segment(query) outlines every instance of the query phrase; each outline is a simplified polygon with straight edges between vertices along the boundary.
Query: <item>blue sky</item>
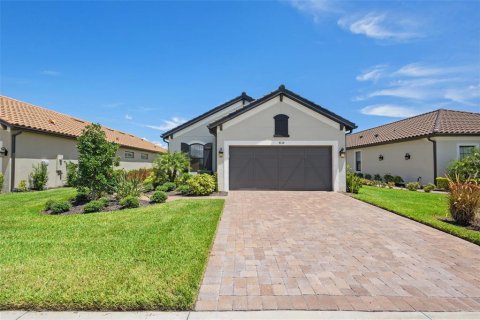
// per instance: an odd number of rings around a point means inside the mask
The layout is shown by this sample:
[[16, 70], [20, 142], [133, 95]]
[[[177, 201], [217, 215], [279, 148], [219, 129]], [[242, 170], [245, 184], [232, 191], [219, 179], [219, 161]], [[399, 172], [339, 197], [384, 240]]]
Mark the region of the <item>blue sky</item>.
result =
[[391, 1], [369, 2], [308, 1], [112, 2], [9, 2], [1, 1], [1, 75], [0, 90], [2, 94], [132, 133], [158, 143], [162, 131], [204, 112], [245, 91], [256, 98], [276, 89], [280, 84], [357, 123], [359, 130], [438, 108], [480, 111], [480, 1]]

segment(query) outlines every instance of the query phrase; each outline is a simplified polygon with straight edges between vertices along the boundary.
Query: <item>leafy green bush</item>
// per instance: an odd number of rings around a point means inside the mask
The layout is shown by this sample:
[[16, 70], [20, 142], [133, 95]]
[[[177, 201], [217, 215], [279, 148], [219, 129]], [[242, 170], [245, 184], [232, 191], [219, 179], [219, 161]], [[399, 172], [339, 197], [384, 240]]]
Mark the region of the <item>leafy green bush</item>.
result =
[[125, 170], [117, 170], [115, 173], [115, 190], [117, 199], [121, 199], [130, 196], [138, 197], [142, 191], [143, 187], [142, 180], [137, 176], [129, 176]]
[[423, 188], [424, 192], [427, 192], [428, 193], [435, 189], [436, 186], [434, 184], [430, 183], [426, 185]]
[[0, 193], [2, 192], [4, 180], [4, 176], [1, 172], [0, 174]]
[[138, 197], [137, 197], [130, 195], [129, 195], [120, 200], [120, 204], [122, 208], [138, 208], [140, 204], [139, 201]]
[[186, 185], [188, 180], [193, 176], [193, 175], [187, 172], [185, 172], [178, 176], [175, 182], [177, 186]]
[[164, 185], [156, 186], [158, 187], [154, 190], [164, 192], [168, 192], [168, 186], [166, 186], [163, 184]]
[[77, 191], [76, 195], [70, 200], [71, 203], [75, 205], [81, 205], [86, 203], [90, 201], [90, 196], [88, 191]]
[[388, 188], [393, 189], [394, 185], [395, 187], [395, 182], [394, 181], [391, 181], [387, 182], [387, 184]]
[[393, 179], [393, 183], [394, 181], [395, 185], [400, 185], [404, 183], [404, 181], [402, 177], [398, 176], [394, 176]]
[[171, 191], [175, 190], [176, 188], [176, 184], [173, 182], [167, 182], [162, 185], [166, 187], [168, 192]]
[[70, 187], [76, 187], [78, 178], [78, 164], [71, 162], [66, 162], [66, 172], [67, 176], [66, 181], [66, 185]]
[[99, 199], [97, 200], [100, 201], [104, 207], [106, 207], [110, 204], [110, 200], [106, 197], [102, 197]]
[[78, 142], [77, 147], [79, 155], [78, 162], [78, 174], [76, 186], [79, 191], [85, 190], [89, 190], [92, 199], [98, 199], [102, 194], [110, 192], [114, 189], [114, 166], [118, 165], [119, 160], [116, 154], [118, 149], [118, 145], [108, 142], [105, 133], [99, 124], [92, 124], [85, 127], [82, 133], [78, 138]]
[[452, 179], [456, 181], [464, 182], [468, 180], [480, 178], [480, 148], [474, 148], [471, 154], [467, 156], [463, 159], [452, 162], [447, 170], [448, 174], [447, 175]]
[[51, 209], [51, 207], [55, 202], [56, 201], [50, 199], [46, 201], [44, 208], [45, 211], [47, 211]]
[[48, 181], [48, 166], [47, 164], [42, 162], [35, 166], [33, 166], [33, 170], [31, 174], [29, 175], [29, 179], [31, 187], [31, 189], [36, 190], [40, 190], [38, 191], [44, 190]]
[[450, 181], [449, 186], [449, 207], [451, 216], [458, 224], [465, 225], [472, 223], [475, 218], [476, 213], [480, 208], [480, 185], [475, 182], [463, 182], [459, 181]]
[[449, 184], [449, 179], [445, 177], [437, 177], [436, 179], [437, 187], [440, 189], [444, 190], [448, 190]]
[[375, 174], [373, 178], [373, 180], [378, 181], [382, 181], [382, 178], [380, 174]]
[[184, 185], [180, 185], [177, 189], [177, 191], [183, 195], [189, 195], [190, 193], [190, 189], [189, 185], [185, 184]]
[[360, 172], [356, 172], [358, 173], [355, 173], [355, 175], [361, 178], [364, 178], [364, 174]]
[[394, 182], [394, 176], [389, 173], [385, 174], [383, 177], [383, 181], [388, 184], [390, 182]]
[[104, 207], [104, 202], [103, 202], [99, 200], [95, 200], [88, 203], [84, 206], [83, 212], [86, 213], [100, 212]]
[[166, 201], [168, 197], [166, 193], [162, 191], [155, 191], [150, 198], [150, 202], [153, 203], [163, 203]]
[[189, 189], [189, 194], [197, 196], [205, 196], [210, 194], [215, 191], [215, 181], [212, 175], [208, 174], [198, 174], [192, 176], [187, 182]]
[[19, 183], [19, 184], [16, 191], [20, 192], [24, 192], [27, 191], [27, 182], [25, 180], [21, 180]]
[[187, 154], [179, 152], [172, 153], [167, 153], [159, 155], [153, 162], [153, 168], [155, 175], [155, 185], [163, 184], [165, 182], [175, 182], [178, 176], [179, 176], [184, 172], [188, 171], [190, 164], [190, 159]]
[[347, 169], [347, 175], [346, 179], [347, 185], [347, 192], [353, 193], [357, 194], [362, 186], [362, 178], [361, 178], [355, 174], [353, 170], [348, 166]]
[[364, 178], [368, 180], [372, 180], [372, 175], [370, 174], [365, 174]]
[[70, 210], [71, 206], [71, 204], [67, 201], [56, 201], [50, 205], [50, 213], [53, 214], [58, 214], [66, 212]]
[[406, 184], [406, 188], [411, 191], [415, 191], [421, 188], [420, 183], [416, 182], [410, 182]]
[[142, 186], [143, 190], [143, 191], [148, 192], [153, 191], [155, 189], [153, 183], [151, 182], [144, 182]]

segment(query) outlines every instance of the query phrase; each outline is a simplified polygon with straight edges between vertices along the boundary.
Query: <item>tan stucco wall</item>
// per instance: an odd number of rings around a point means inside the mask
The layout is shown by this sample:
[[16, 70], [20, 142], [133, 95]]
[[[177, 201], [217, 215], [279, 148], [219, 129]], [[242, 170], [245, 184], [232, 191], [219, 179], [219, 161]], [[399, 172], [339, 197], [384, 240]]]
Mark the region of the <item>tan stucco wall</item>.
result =
[[441, 176], [445, 175], [447, 169], [451, 162], [458, 159], [459, 155], [459, 145], [474, 145], [478, 147], [480, 146], [480, 136], [452, 136], [448, 137], [437, 137], [431, 138], [437, 142], [437, 176]]
[[[15, 188], [21, 180], [26, 180], [28, 185], [28, 177], [34, 166], [44, 161], [48, 162], [48, 169], [49, 177], [47, 185], [48, 188], [60, 187], [64, 185], [66, 178], [65, 166], [59, 167], [61, 171], [61, 176], [57, 171], [57, 156], [62, 154], [64, 162], [69, 161], [77, 162], [78, 156], [76, 145], [76, 140], [57, 136], [25, 131], [17, 137], [17, 144], [15, 176]], [[120, 147], [117, 154], [120, 158], [120, 167], [127, 170], [151, 167], [156, 155], [155, 153], [128, 148]], [[135, 159], [124, 159], [125, 150], [134, 151]], [[141, 153], [148, 153], [149, 160], [141, 160]]]
[[[207, 125], [224, 116], [244, 106], [241, 101], [232, 105], [227, 108], [216, 113], [174, 134], [172, 139], [169, 140], [168, 149], [170, 152], [181, 151], [181, 143], [185, 143], [189, 144], [198, 143], [202, 144], [213, 143], [214, 146], [212, 151], [215, 155], [216, 152], [214, 140], [214, 136], [209, 132]], [[214, 169], [216, 166], [216, 160], [214, 157], [212, 165]]]
[[[393, 175], [397, 175], [402, 177], [406, 183], [416, 181], [419, 176], [423, 184], [434, 182], [433, 155], [433, 143], [424, 138], [420, 139], [408, 141], [354, 149], [347, 150], [347, 162], [352, 169], [355, 169], [355, 164], [354, 151], [362, 151], [362, 173], [372, 175], [377, 174], [384, 175], [388, 173]], [[409, 153], [411, 156], [410, 160], [405, 160], [405, 153]], [[385, 160], [381, 161], [378, 160], [379, 155], [383, 155]]]
[[[345, 191], [345, 159], [338, 157], [338, 151], [345, 146], [345, 131], [340, 129], [339, 124], [285, 97], [281, 103], [278, 97], [277, 97], [223, 124], [223, 130], [217, 129], [217, 148], [222, 148], [225, 154], [221, 158], [217, 152], [217, 166], [219, 190], [226, 191], [227, 187], [225, 184], [225, 169], [228, 159], [227, 144], [231, 143], [246, 142], [255, 142], [265, 145], [302, 145], [295, 143], [308, 142], [312, 145], [319, 141], [332, 141], [336, 144], [332, 151], [334, 169], [333, 170], [333, 185], [335, 191]], [[274, 116], [278, 114], [285, 114], [289, 116], [289, 138], [274, 138]], [[320, 143], [319, 145], [328, 145]]]

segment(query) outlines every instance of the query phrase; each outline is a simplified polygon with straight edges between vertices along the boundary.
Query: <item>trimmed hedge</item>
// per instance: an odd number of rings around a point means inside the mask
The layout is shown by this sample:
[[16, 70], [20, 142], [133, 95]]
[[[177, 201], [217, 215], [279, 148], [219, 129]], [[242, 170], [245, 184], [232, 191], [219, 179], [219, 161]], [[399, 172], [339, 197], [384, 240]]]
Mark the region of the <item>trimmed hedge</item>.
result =
[[166, 193], [162, 191], [158, 191], [154, 192], [150, 199], [150, 202], [153, 203], [164, 203], [167, 199], [168, 197]]
[[436, 180], [436, 184], [438, 188], [444, 190], [448, 190], [449, 188], [449, 182], [448, 178], [444, 177], [437, 177]]

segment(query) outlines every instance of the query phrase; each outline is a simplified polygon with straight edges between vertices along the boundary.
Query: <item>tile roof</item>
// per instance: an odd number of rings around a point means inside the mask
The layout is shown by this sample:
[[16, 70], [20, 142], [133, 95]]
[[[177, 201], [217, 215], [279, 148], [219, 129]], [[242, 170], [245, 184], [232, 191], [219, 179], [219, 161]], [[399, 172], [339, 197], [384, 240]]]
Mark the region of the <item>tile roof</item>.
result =
[[[74, 138], [80, 135], [85, 126], [91, 124], [90, 122], [75, 118], [71, 116], [60, 113], [4, 96], [0, 96], [0, 121], [10, 126], [40, 131], [47, 133], [62, 135]], [[130, 134], [115, 130], [106, 127], [102, 127], [108, 140], [122, 146], [154, 152], [166, 152], [166, 150], [150, 142]]]
[[346, 139], [347, 144], [347, 148], [352, 148], [371, 145], [388, 143], [412, 138], [439, 135], [480, 135], [480, 113], [458, 111], [442, 109], [441, 109], [380, 126], [348, 135]]

